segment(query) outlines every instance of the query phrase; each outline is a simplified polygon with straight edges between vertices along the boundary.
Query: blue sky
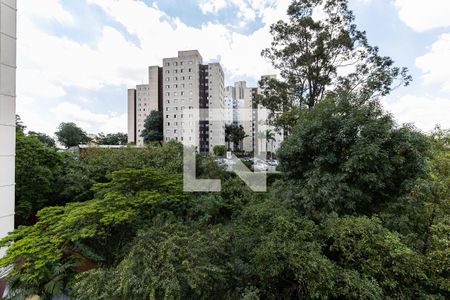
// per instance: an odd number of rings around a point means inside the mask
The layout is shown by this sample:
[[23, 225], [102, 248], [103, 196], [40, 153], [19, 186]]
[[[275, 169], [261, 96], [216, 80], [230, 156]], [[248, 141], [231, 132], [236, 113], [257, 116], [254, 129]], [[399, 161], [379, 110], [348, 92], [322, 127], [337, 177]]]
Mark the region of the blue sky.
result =
[[[163, 57], [175, 56], [179, 49], [199, 49], [206, 61], [220, 61], [225, 71], [227, 84], [240, 80], [247, 80], [250, 85], [255, 85], [260, 76], [275, 72], [269, 63], [260, 57], [261, 50], [270, 45], [269, 25], [284, 17], [289, 0], [147, 0], [143, 1], [121, 0], [20, 0], [18, 15], [18, 57], [17, 110], [30, 130], [52, 134], [61, 121], [74, 121], [90, 133], [126, 131], [126, 89], [136, 84], [145, 83], [147, 66], [160, 64]], [[351, 0], [350, 4], [356, 16], [359, 29], [366, 30], [370, 43], [379, 46], [382, 54], [391, 56], [399, 66], [407, 66], [415, 79], [410, 87], [399, 89], [383, 100], [386, 109], [394, 114], [399, 123], [411, 122], [424, 131], [431, 130], [437, 122], [445, 128], [450, 128], [450, 119], [447, 115], [450, 111], [450, 0]]]

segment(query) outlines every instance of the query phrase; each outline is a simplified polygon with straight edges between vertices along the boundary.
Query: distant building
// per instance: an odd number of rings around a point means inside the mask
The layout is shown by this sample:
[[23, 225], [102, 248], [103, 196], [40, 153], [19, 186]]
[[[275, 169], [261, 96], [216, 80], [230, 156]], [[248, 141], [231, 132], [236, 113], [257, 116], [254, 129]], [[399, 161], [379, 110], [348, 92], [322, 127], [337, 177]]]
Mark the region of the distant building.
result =
[[196, 146], [199, 152], [206, 153], [211, 152], [214, 146], [225, 144], [224, 132], [225, 122], [225, 116], [217, 117], [217, 111], [223, 111], [225, 106], [224, 99], [224, 73], [219, 63], [203, 64], [203, 60], [198, 50], [179, 51], [177, 57], [163, 58], [163, 67], [149, 67], [149, 84], [139, 85], [134, 89], [128, 90], [128, 137], [130, 143], [134, 143], [138, 146], [143, 146], [144, 142], [141, 133], [144, 127], [145, 119], [153, 109], [162, 112], [164, 122], [163, 131], [164, 141], [175, 140], [187, 145]]
[[240, 149], [246, 152], [252, 152], [254, 148], [254, 138], [255, 132], [253, 106], [257, 89], [253, 88], [247, 86], [245, 81], [238, 81], [232, 86], [225, 87], [225, 100], [227, 111], [225, 114], [228, 118], [227, 123], [242, 126], [247, 136], [241, 143]]
[[144, 128], [144, 123], [146, 118], [152, 110], [161, 111], [163, 110], [162, 103], [162, 68], [157, 66], [152, 66], [148, 68], [148, 84], [137, 85], [136, 88], [130, 89], [128, 91], [128, 142], [133, 143], [141, 147], [144, 143], [143, 139], [140, 134]]
[[[241, 149], [246, 152], [252, 152], [258, 149], [264, 152], [276, 152], [279, 148], [284, 139], [284, 135], [282, 130], [277, 130], [274, 126], [268, 125], [266, 129], [274, 139], [266, 140], [266, 145], [261, 145], [258, 137], [257, 118], [258, 109], [264, 108], [262, 106], [255, 103], [257, 95], [262, 92], [260, 88], [252, 87], [247, 87], [246, 81], [238, 81], [232, 86], [225, 87], [226, 121], [227, 124], [242, 125], [247, 136], [241, 143], [240, 148]], [[264, 75], [263, 77], [275, 78], [275, 75]]]

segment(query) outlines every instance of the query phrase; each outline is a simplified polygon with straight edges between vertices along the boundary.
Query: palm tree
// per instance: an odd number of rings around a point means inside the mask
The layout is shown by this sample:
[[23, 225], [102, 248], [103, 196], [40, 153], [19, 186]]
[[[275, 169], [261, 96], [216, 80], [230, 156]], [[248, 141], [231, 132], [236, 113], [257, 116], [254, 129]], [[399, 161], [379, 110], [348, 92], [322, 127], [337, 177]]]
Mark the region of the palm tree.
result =
[[226, 125], [225, 130], [225, 139], [228, 145], [228, 150], [230, 150], [230, 143], [233, 143], [233, 150], [237, 150], [238, 146], [242, 140], [248, 136], [245, 132], [243, 127], [244, 126], [240, 125], [230, 124], [232, 125]]
[[275, 137], [275, 133], [271, 130], [267, 130], [266, 133], [266, 142], [270, 142], [271, 147], [270, 150], [271, 148], [270, 154], [271, 152], [271, 159], [273, 159], [273, 145], [274, 141], [276, 141]]

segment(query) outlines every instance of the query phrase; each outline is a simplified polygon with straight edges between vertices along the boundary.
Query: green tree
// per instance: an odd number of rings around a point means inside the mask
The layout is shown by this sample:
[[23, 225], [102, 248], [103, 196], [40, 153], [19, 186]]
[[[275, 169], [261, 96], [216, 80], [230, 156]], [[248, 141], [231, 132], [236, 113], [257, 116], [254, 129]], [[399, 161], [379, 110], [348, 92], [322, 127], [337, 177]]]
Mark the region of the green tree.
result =
[[63, 158], [54, 148], [51, 148], [44, 144], [35, 136], [27, 136], [21, 132], [17, 132], [16, 141], [16, 216], [15, 221], [16, 225], [30, 224], [34, 223], [34, 217], [37, 211], [48, 205], [56, 193], [54, 183], [57, 179], [60, 171]]
[[148, 117], [145, 119], [144, 124], [144, 128], [141, 133], [141, 137], [143, 137], [145, 143], [156, 142], [162, 142], [163, 140], [163, 117], [162, 112], [156, 111], [151, 111]]
[[90, 140], [85, 131], [83, 130], [74, 123], [61, 123], [58, 128], [58, 130], [54, 133], [57, 137], [59, 142], [67, 148], [73, 147], [82, 144], [88, 143]]
[[121, 133], [115, 133], [109, 134], [99, 133], [97, 137], [97, 138], [96, 142], [101, 145], [126, 145], [128, 141], [128, 137], [127, 134]]
[[370, 214], [380, 210], [387, 202], [403, 193], [408, 183], [426, 175], [429, 144], [428, 138], [410, 126], [397, 127], [391, 116], [385, 113], [377, 100], [361, 100], [351, 94], [342, 93], [336, 97], [325, 100], [309, 111], [304, 111], [289, 137], [278, 151], [281, 167], [288, 181], [282, 188], [288, 191], [289, 199], [295, 203], [301, 211], [316, 217], [331, 212], [342, 214]]
[[[28, 227], [21, 227], [0, 242], [1, 246], [9, 245], [6, 257], [0, 259], [0, 267], [13, 266], [9, 279], [13, 290], [35, 293], [48, 299], [53, 295], [53, 291], [48, 291], [49, 284], [53, 286], [57, 280], [59, 285], [63, 285], [61, 290], [67, 292], [72, 284], [73, 277], [76, 271], [87, 259], [106, 266], [113, 264], [124, 255], [124, 246], [133, 239], [139, 227], [153, 216], [160, 210], [176, 211], [177, 207], [188, 199], [182, 193], [181, 182], [181, 176], [167, 173], [160, 170], [150, 169], [142, 170], [126, 170], [113, 173], [111, 182], [96, 185], [94, 189], [98, 198], [81, 203], [70, 203], [63, 207], [59, 206], [45, 208], [38, 213], [38, 221], [35, 225]], [[71, 269], [65, 272], [65, 276], [59, 276], [58, 271], [61, 267], [71, 265]]]
[[56, 147], [56, 143], [54, 139], [46, 134], [37, 132], [30, 131], [29, 130], [28, 135], [34, 136], [40, 141], [44, 144], [48, 146], [53, 148]]
[[227, 144], [228, 142], [228, 148], [231, 142], [233, 145], [233, 150], [236, 150], [235, 151], [239, 149], [239, 145], [244, 138], [248, 137], [248, 135], [246, 134], [242, 125], [237, 125], [233, 124], [229, 125], [225, 125], [225, 137]]
[[215, 145], [213, 148], [214, 155], [219, 156], [217, 157], [221, 157], [225, 156], [226, 152], [226, 147], [223, 145]]
[[[407, 85], [411, 80], [406, 68], [396, 68], [391, 58], [381, 56], [377, 47], [369, 45], [365, 32], [357, 30], [352, 12], [348, 7], [348, 0], [294, 0], [288, 8], [289, 21], [279, 21], [271, 26], [271, 32], [273, 39], [271, 48], [263, 50], [262, 55], [272, 61], [274, 67], [280, 71], [283, 81], [267, 77], [262, 79], [260, 83], [263, 93], [260, 99], [261, 103], [273, 112], [282, 112], [282, 114], [273, 114], [277, 125], [289, 129], [298, 118], [297, 112], [305, 107], [311, 108], [324, 98], [328, 91], [350, 90], [366, 96], [375, 97], [388, 94], [394, 86], [402, 84]], [[346, 76], [340, 70], [345, 70]], [[315, 16], [316, 12], [321, 17]]]
[[213, 231], [206, 234], [191, 226], [175, 221], [170, 218], [157, 218], [152, 226], [138, 233], [129, 252], [116, 268], [92, 270], [77, 277], [74, 293], [77, 299], [165, 299], [217, 299], [221, 292], [226, 292], [225, 270], [219, 267], [223, 246], [219, 236]]
[[410, 184], [409, 192], [392, 201], [387, 208], [381, 215], [387, 227], [400, 233], [404, 242], [423, 255], [426, 262], [424, 268], [429, 279], [427, 283], [427, 292], [431, 294], [438, 294], [443, 290], [450, 294], [450, 282], [446, 279], [450, 273], [450, 255], [447, 248], [450, 243], [450, 145], [450, 132], [438, 129], [431, 134], [432, 147], [429, 172], [427, 177], [418, 179]]

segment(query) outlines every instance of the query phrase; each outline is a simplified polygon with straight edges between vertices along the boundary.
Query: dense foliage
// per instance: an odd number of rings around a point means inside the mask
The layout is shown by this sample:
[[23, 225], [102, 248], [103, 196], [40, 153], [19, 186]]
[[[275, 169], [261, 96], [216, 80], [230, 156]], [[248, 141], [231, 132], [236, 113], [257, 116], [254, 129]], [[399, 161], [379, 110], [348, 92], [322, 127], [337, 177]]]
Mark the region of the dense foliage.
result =
[[407, 69], [394, 66], [394, 61], [390, 57], [380, 56], [378, 47], [369, 45], [365, 32], [357, 29], [353, 13], [348, 6], [348, 0], [293, 0], [287, 11], [288, 19], [279, 21], [271, 26], [271, 33], [273, 37], [271, 47], [263, 50], [262, 55], [270, 60], [276, 69], [280, 70], [281, 80], [270, 77], [263, 77], [260, 83], [262, 90], [261, 103], [275, 113], [273, 117], [276, 125], [289, 130], [298, 118], [298, 112], [305, 108], [311, 108], [328, 95], [342, 90], [351, 91], [365, 97], [377, 97], [389, 94], [392, 89], [400, 85], [408, 85], [412, 78], [408, 74]]
[[373, 101], [357, 101], [353, 96], [344, 95], [326, 100], [305, 114], [281, 149], [279, 155], [283, 172], [274, 182], [271, 178], [269, 193], [254, 193], [236, 176], [223, 170], [210, 159], [198, 157], [198, 178], [222, 178], [222, 191], [218, 193], [185, 193], [182, 189], [182, 146], [174, 142], [140, 149], [126, 148], [117, 151], [97, 149], [82, 159], [82, 174], [87, 177], [86, 186], [96, 182], [89, 193], [83, 193], [89, 200], [46, 208], [39, 211], [36, 225], [19, 228], [2, 241], [0, 245], [9, 245], [7, 256], [0, 261], [0, 266], [13, 265], [8, 279], [14, 292], [10, 299], [21, 299], [34, 293], [48, 300], [53, 295], [67, 294], [76, 299], [339, 299], [420, 299], [424, 298], [443, 299], [450, 297], [449, 275], [450, 175], [449, 133], [438, 129], [432, 136], [425, 136], [410, 127], [399, 127]]
[[144, 128], [139, 136], [143, 137], [145, 143], [156, 142], [161, 142], [163, 139], [163, 117], [162, 112], [156, 111], [151, 111], [147, 118], [145, 119], [144, 124]]
[[181, 145], [174, 143], [168, 143], [164, 148], [151, 145], [145, 148], [101, 149], [93, 148], [88, 150], [88, 155], [80, 157], [68, 152], [59, 152], [54, 148], [44, 144], [33, 134], [27, 135], [22, 131], [26, 128], [22, 125], [17, 127], [16, 158], [16, 225], [31, 225], [36, 222], [36, 212], [45, 207], [55, 205], [63, 205], [69, 202], [90, 200], [94, 193], [90, 190], [94, 183], [108, 181], [113, 171], [128, 168], [139, 169], [154, 166], [168, 170], [181, 170], [182, 157], [180, 153]]
[[227, 150], [225, 145], [215, 145], [213, 148], [213, 152], [215, 156], [221, 157], [225, 156]]
[[[302, 112], [300, 120], [278, 153], [286, 179], [284, 184], [296, 188], [290, 189], [284, 200], [290, 202], [303, 212], [312, 217], [319, 217], [335, 211], [340, 214], [371, 214], [383, 209], [385, 203], [402, 194], [410, 182], [426, 174], [427, 170], [426, 158], [428, 154], [429, 142], [427, 138], [410, 126], [397, 127], [391, 116], [384, 113], [379, 103], [373, 100], [361, 100], [349, 94], [340, 94], [340, 96], [320, 102], [314, 110]], [[285, 191], [284, 186], [280, 186], [280, 192]]]
[[46, 134], [44, 133], [30, 131], [28, 134], [29, 135], [35, 136], [38, 140], [49, 147], [56, 147], [56, 143], [54, 139]]
[[[409, 81], [406, 71], [395, 67], [390, 59], [379, 56], [377, 48], [368, 45], [364, 33], [356, 30], [346, 0], [295, 0], [289, 9], [290, 23], [280, 22], [271, 27], [275, 38], [272, 48], [264, 52], [280, 70], [285, 82], [268, 79], [263, 101], [278, 114], [281, 127], [289, 126], [289, 135], [277, 154], [281, 164], [281, 173], [269, 176], [267, 193], [253, 193], [236, 175], [227, 172], [211, 158], [197, 157], [197, 178], [221, 179], [221, 193], [188, 193], [183, 191], [183, 147], [177, 143], [151, 144], [144, 148], [92, 149], [78, 157], [58, 152], [39, 141], [37, 137], [24, 135], [24, 125], [18, 122], [18, 202], [18, 214], [25, 224], [0, 241], [0, 247], [9, 246], [6, 256], [0, 260], [0, 267], [13, 267], [7, 277], [12, 291], [9, 299], [24, 299], [34, 294], [46, 300], [65, 293], [74, 299], [136, 300], [176, 299], [450, 299], [450, 132], [438, 129], [428, 137], [411, 126], [398, 126], [373, 98], [373, 94], [388, 94], [396, 78], [405, 83]], [[148, 119], [146, 141], [160, 140], [159, 116]], [[227, 127], [225, 139], [236, 147], [245, 136], [241, 126]], [[342, 63], [350, 59], [355, 59], [355, 72], [344, 78], [338, 76], [336, 61]], [[312, 17], [316, 8], [324, 9], [325, 19], [319, 22]], [[79, 142], [65, 141], [62, 134], [59, 140], [68, 147]], [[339, 87], [331, 93], [324, 93], [331, 84]]]

